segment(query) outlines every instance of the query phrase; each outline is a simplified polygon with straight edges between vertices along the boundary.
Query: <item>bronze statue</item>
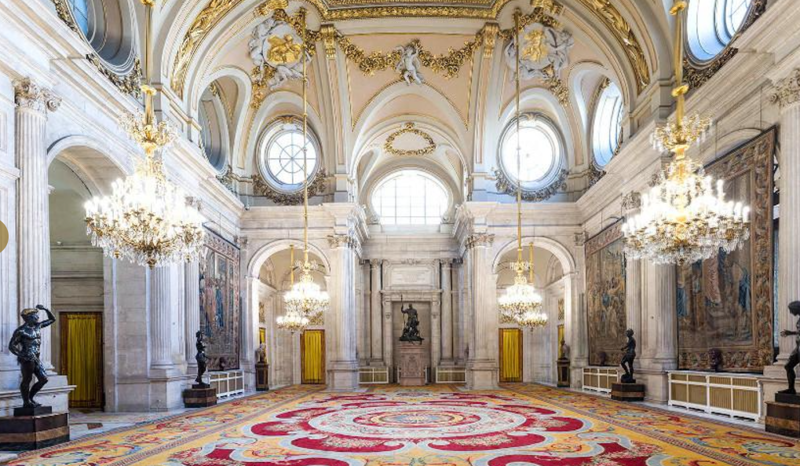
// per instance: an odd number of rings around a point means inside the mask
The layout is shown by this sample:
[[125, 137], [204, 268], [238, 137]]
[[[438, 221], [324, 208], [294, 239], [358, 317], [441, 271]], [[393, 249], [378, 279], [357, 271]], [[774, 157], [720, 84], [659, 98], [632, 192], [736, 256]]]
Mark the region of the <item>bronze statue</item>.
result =
[[[39, 392], [48, 381], [45, 369], [40, 359], [41, 330], [55, 323], [55, 318], [51, 311], [40, 304], [34, 308], [25, 308], [21, 313], [24, 323], [14, 331], [8, 346], [10, 352], [16, 356], [19, 364], [22, 376], [20, 388], [24, 408], [32, 408], [42, 406], [34, 400], [35, 395]], [[47, 320], [39, 322], [39, 310], [44, 311], [47, 315]], [[37, 380], [35, 384], [30, 386], [34, 375]]]
[[418, 328], [419, 325], [418, 312], [410, 303], [407, 309], [402, 309], [401, 305], [401, 312], [407, 316], [405, 326], [402, 335], [399, 340], [405, 342], [421, 342], [424, 340], [420, 335]]
[[633, 365], [636, 357], [636, 341], [633, 336], [634, 332], [631, 328], [626, 331], [627, 342], [625, 346], [620, 349], [624, 351], [624, 353], [620, 364], [625, 372], [621, 378], [621, 383], [635, 383], [634, 374], [634, 369]]
[[198, 367], [198, 373], [195, 380], [196, 384], [196, 388], [210, 388], [209, 384], [203, 382], [202, 378], [207, 369], [207, 357], [205, 353], [206, 346], [203, 340], [203, 336], [201, 331], [196, 331], [196, 348], [197, 350], [196, 359]]
[[[791, 336], [795, 336], [795, 348], [792, 352], [788, 361], [785, 366], [786, 373], [787, 373], [788, 387], [789, 388], [778, 393], [796, 395], [795, 382], [796, 377], [795, 368], [800, 362], [800, 319], [798, 319], [796, 323], [796, 331], [783, 330], [780, 334], [782, 337]], [[796, 317], [800, 316], [800, 301], [794, 301], [787, 306], [791, 314]]]

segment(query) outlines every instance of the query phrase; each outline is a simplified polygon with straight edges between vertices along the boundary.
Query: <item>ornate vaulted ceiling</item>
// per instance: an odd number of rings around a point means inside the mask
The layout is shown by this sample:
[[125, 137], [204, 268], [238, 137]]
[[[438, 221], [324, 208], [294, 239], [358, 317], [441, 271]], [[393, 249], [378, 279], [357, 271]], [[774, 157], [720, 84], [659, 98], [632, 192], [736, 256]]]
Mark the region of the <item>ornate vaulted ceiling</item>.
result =
[[[320, 193], [343, 190], [358, 199], [374, 179], [398, 167], [416, 165], [440, 176], [462, 200], [475, 190], [496, 191], [492, 171], [497, 168], [497, 141], [512, 115], [514, 98], [513, 73], [507, 56], [515, 12], [520, 11], [528, 34], [549, 34], [549, 68], [531, 71], [523, 83], [523, 110], [542, 114], [557, 124], [564, 138], [568, 176], [559, 188], [562, 200], [575, 199], [593, 181], [588, 155], [590, 115], [602, 83], [613, 82], [621, 89], [627, 112], [624, 124], [626, 138], [651, 117], [663, 94], [659, 88], [670, 76], [667, 15], [662, 0], [469, 0], [454, 1], [304, 0], [168, 0], [161, 5], [156, 19], [159, 47], [156, 58], [172, 116], [193, 140], [200, 140], [199, 104], [210, 88], [225, 116], [228, 167], [222, 179], [240, 194], [255, 194], [258, 144], [266, 126], [301, 112], [297, 62], [283, 66], [265, 57], [303, 42], [302, 18], [307, 19], [306, 41], [313, 43], [309, 83], [310, 124], [320, 142], [327, 186], [320, 180]], [[414, 74], [408, 76], [399, 62], [408, 50], [419, 61]], [[410, 124], [415, 128], [394, 139], [388, 151], [387, 139]], [[431, 142], [435, 150], [421, 152]]]

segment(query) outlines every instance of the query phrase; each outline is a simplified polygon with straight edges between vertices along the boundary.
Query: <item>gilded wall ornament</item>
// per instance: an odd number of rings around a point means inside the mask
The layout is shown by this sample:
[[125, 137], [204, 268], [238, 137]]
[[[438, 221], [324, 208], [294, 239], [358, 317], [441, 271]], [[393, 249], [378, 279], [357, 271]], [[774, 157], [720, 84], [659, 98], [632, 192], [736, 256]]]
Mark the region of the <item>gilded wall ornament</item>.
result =
[[[254, 195], [263, 196], [277, 204], [286, 206], [295, 205], [301, 205], [303, 202], [303, 194], [302, 190], [290, 193], [283, 192], [276, 189], [259, 174], [261, 173], [255, 172], [251, 179]], [[308, 183], [308, 194], [310, 198], [324, 192], [325, 187], [326, 173], [324, 169], [320, 169], [312, 180]]]
[[[542, 202], [550, 198], [566, 187], [566, 180], [569, 174], [569, 169], [562, 169], [552, 183], [540, 189], [528, 190], [522, 189], [522, 199], [527, 202]], [[517, 189], [517, 185], [506, 176], [501, 169], [495, 169], [494, 174], [496, 178], [496, 187], [499, 193], [507, 194], [511, 196], [516, 195]]]
[[642, 92], [651, 82], [651, 73], [644, 52], [636, 35], [633, 31], [630, 25], [612, 3], [610, 0], [578, 0], [593, 11], [611, 31], [618, 42], [625, 52], [636, 77], [638, 92]]
[[[414, 124], [409, 122], [403, 125], [401, 129], [389, 135], [383, 146], [384, 151], [394, 156], [409, 157], [422, 157], [432, 154], [436, 148], [435, 142], [429, 134], [416, 128]], [[405, 134], [413, 134], [421, 138], [426, 142], [426, 146], [422, 148], [413, 150], [408, 150], [398, 149], [394, 147], [394, 140]]]
[[173, 62], [170, 86], [177, 96], [182, 98], [184, 93], [184, 85], [191, 60], [202, 42], [214, 26], [230, 11], [243, 0], [210, 0], [200, 12], [186, 32]]

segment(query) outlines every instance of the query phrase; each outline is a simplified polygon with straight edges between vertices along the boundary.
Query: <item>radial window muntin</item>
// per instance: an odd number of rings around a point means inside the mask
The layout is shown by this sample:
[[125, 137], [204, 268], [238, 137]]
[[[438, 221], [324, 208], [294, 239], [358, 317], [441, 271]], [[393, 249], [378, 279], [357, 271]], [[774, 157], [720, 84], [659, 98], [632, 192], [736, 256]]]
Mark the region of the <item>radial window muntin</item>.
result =
[[621, 141], [622, 131], [622, 122], [624, 115], [624, 102], [619, 88], [614, 82], [609, 82], [600, 92], [595, 104], [592, 122], [592, 150], [596, 166], [603, 168], [617, 152]]
[[713, 60], [731, 43], [750, 14], [753, 4], [753, 0], [690, 0], [687, 12], [686, 34], [687, 48], [691, 60], [697, 63], [704, 63]]
[[442, 223], [442, 218], [449, 209], [451, 204], [451, 198], [447, 188], [438, 178], [422, 170], [415, 168], [406, 168], [391, 173], [380, 180], [370, 194], [370, 202], [372, 209], [378, 216], [382, 225], [407, 225], [425, 226], [438, 225]]
[[[293, 119], [289, 121], [279, 122], [269, 127], [262, 136], [259, 146], [259, 166], [262, 176], [276, 189], [286, 192], [293, 192], [301, 190], [303, 186], [303, 162], [302, 123]], [[313, 179], [319, 168], [320, 153], [318, 140], [311, 129], [307, 133], [307, 151], [306, 158], [308, 179]]]
[[541, 113], [526, 113], [520, 116], [521, 150], [519, 163], [521, 170], [518, 171], [517, 158], [516, 118], [512, 119], [505, 128], [501, 138], [498, 150], [499, 154], [499, 165], [506, 178], [515, 186], [520, 185], [520, 177], [517, 173], [522, 172], [521, 182], [523, 191], [534, 191], [550, 185], [558, 175], [563, 164], [564, 154], [564, 144], [562, 134], [551, 119]]

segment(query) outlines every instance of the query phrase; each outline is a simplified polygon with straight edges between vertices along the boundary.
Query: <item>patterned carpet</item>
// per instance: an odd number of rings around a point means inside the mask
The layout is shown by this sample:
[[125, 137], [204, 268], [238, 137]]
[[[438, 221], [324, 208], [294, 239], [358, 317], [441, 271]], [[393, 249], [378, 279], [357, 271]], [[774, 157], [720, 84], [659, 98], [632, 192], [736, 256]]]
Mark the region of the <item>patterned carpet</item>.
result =
[[98, 435], [25, 455], [9, 464], [16, 466], [85, 464], [118, 466], [135, 464], [181, 466], [492, 466], [625, 466], [800, 465], [800, 442], [751, 429], [705, 421], [657, 409], [622, 404], [605, 399], [533, 385], [516, 385], [492, 392], [465, 392], [446, 386], [405, 389], [398, 387], [377, 388], [365, 393], [344, 394], [328, 393], [312, 387], [293, 387]]

